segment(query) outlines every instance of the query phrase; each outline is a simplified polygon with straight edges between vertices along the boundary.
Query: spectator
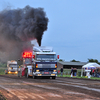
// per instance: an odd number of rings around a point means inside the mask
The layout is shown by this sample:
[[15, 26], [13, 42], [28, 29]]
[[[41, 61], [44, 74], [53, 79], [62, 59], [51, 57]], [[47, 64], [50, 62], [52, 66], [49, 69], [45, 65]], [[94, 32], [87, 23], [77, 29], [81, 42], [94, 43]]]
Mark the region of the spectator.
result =
[[95, 71], [95, 77], [98, 77], [98, 68], [96, 68]]
[[75, 68], [73, 68], [73, 75], [74, 77], [75, 69]]
[[92, 72], [93, 78], [95, 75], [95, 70], [93, 68]]
[[92, 74], [92, 69], [91, 67], [90, 75], [92, 76], [93, 72]]
[[75, 67], [74, 72], [74, 76], [78, 75], [77, 74], [77, 69]]
[[71, 71], [70, 74], [72, 78], [73, 76], [73, 67], [71, 67]]
[[63, 74], [63, 68], [62, 66], [60, 70], [61, 72], [61, 77]]

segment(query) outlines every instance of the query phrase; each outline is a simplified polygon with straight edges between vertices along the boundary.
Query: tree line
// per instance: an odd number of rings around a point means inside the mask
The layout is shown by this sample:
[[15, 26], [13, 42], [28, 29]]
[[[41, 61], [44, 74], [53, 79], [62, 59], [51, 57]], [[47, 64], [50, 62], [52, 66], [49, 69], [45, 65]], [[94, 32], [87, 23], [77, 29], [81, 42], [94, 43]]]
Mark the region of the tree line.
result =
[[[88, 59], [87, 63], [88, 62], [93, 62], [99, 64], [100, 64], [100, 62], [96, 59]], [[75, 59], [74, 59], [69, 62], [81, 62], [76, 60]], [[59, 61], [63, 61], [64, 63], [64, 60], [63, 59], [59, 59]]]
[[7, 67], [7, 63], [5, 62], [0, 62], [0, 67]]

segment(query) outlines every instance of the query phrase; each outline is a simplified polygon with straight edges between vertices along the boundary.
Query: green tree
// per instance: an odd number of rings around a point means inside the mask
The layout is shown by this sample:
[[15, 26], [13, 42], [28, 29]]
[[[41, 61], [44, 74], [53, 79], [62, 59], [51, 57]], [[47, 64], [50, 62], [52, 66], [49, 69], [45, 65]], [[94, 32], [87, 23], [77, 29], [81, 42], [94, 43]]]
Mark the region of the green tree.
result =
[[88, 59], [88, 62], [94, 62], [100, 64], [100, 62], [96, 59]]
[[81, 61], [77, 61], [74, 59], [69, 62], [79, 62]]
[[63, 61], [63, 59], [59, 59], [59, 61]]
[[0, 67], [7, 67], [7, 64], [2, 62], [0, 62]]

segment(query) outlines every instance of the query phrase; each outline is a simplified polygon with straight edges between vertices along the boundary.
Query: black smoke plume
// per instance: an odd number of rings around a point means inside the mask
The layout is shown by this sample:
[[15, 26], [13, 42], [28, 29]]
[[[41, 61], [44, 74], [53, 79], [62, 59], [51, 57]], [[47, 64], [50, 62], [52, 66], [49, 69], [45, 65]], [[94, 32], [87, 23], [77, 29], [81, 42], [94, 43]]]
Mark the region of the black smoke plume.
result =
[[15, 59], [13, 60], [20, 58], [21, 54], [21, 53], [23, 50], [27, 50], [31, 48], [31, 43], [30, 41], [34, 39], [37, 39], [39, 46], [41, 45], [41, 41], [42, 37], [44, 31], [47, 30], [48, 18], [46, 16], [45, 11], [44, 13], [43, 8], [33, 8], [29, 6], [24, 7], [26, 8], [20, 9], [21, 8], [16, 9], [12, 9], [8, 10], [6, 9], [0, 12], [0, 60], [6, 61], [7, 60], [11, 60]]

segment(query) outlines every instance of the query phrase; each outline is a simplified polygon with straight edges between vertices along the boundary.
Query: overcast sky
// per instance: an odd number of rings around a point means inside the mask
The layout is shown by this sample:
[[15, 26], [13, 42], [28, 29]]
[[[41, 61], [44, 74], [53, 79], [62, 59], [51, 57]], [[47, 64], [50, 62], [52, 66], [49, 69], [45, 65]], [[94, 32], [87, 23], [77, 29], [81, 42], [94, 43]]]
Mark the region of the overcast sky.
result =
[[73, 59], [84, 62], [88, 61], [88, 57], [90, 60], [91, 58], [96, 59], [100, 61], [100, 0], [0, 0], [0, 8], [1, 12], [4, 8], [9, 7], [10, 7], [13, 9], [19, 8], [23, 8], [27, 5], [28, 5], [35, 8], [42, 7], [46, 13], [47, 17], [49, 18], [48, 29], [44, 33], [42, 41], [42, 46], [51, 46], [53, 47], [55, 52], [60, 55], [60, 59], [67, 61], [73, 60]]

